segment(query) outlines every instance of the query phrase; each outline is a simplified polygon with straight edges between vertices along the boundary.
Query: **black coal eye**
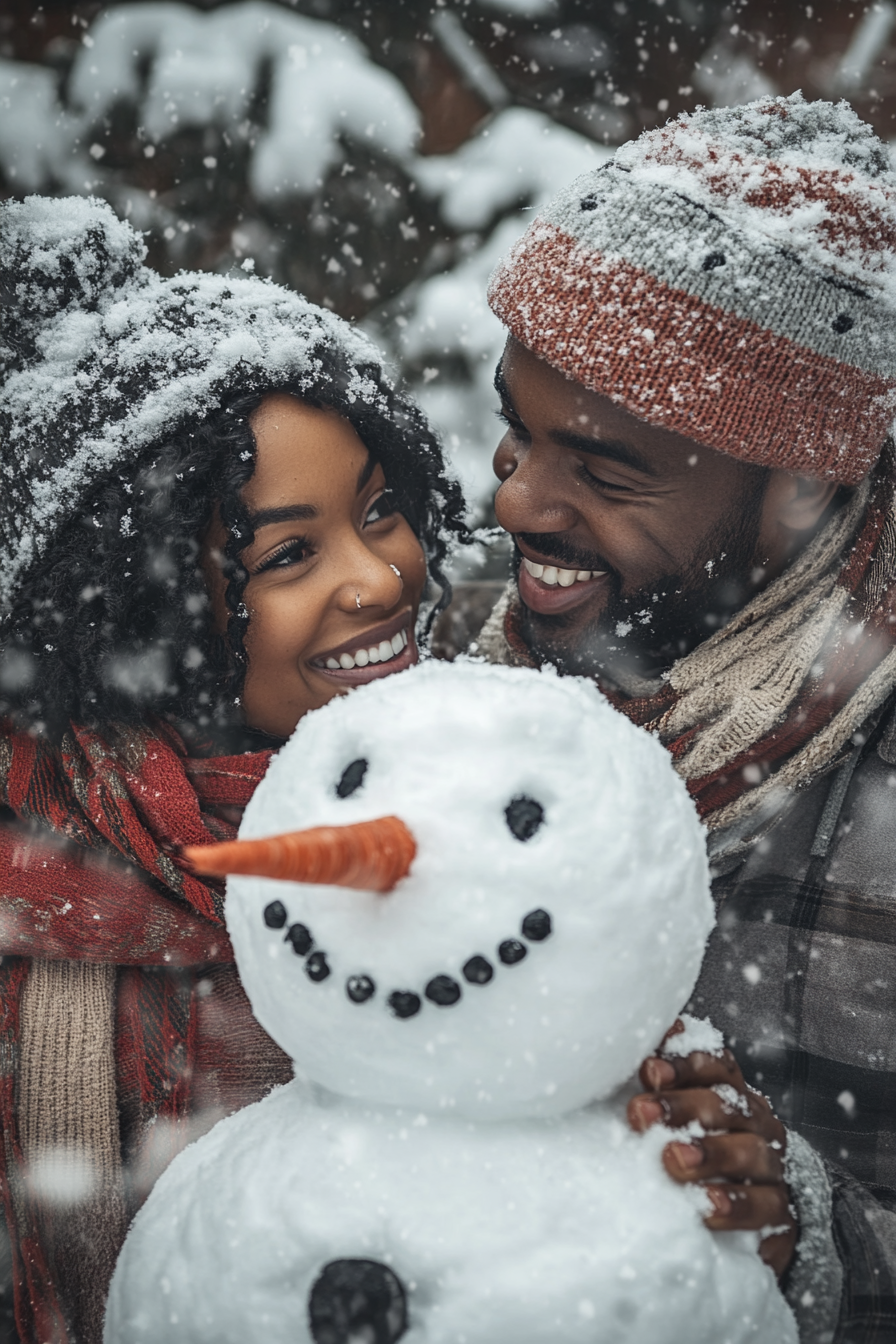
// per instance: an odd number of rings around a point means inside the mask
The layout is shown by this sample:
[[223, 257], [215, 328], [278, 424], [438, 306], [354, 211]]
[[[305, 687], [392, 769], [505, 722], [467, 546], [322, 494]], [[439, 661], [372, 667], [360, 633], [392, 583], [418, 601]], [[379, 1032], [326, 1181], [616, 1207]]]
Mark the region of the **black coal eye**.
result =
[[527, 841], [533, 837], [544, 821], [544, 809], [540, 803], [526, 796], [523, 795], [513, 798], [504, 811], [509, 829], [515, 837], [522, 842]]
[[355, 793], [362, 783], [368, 768], [368, 763], [366, 759], [360, 758], [351, 762], [345, 769], [336, 787], [336, 793], [338, 797], [345, 798]]

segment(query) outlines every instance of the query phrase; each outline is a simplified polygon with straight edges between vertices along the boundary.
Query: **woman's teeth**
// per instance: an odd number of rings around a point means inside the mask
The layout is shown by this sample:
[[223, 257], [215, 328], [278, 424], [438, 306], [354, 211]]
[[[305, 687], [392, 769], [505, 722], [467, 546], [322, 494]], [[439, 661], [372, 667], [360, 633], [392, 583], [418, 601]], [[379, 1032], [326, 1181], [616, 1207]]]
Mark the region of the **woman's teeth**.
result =
[[384, 663], [401, 654], [408, 645], [408, 633], [403, 629], [389, 640], [385, 640], [366, 649], [358, 649], [354, 654], [346, 653], [341, 654], [338, 660], [331, 657], [326, 660], [326, 668], [333, 670], [348, 670], [358, 667], [362, 668], [370, 664]]
[[585, 582], [593, 578], [603, 576], [608, 571], [582, 570], [576, 570], [552, 566], [545, 566], [524, 557], [522, 562], [528, 572], [543, 583], [550, 586], [557, 585], [564, 587], [571, 586], [575, 583]]

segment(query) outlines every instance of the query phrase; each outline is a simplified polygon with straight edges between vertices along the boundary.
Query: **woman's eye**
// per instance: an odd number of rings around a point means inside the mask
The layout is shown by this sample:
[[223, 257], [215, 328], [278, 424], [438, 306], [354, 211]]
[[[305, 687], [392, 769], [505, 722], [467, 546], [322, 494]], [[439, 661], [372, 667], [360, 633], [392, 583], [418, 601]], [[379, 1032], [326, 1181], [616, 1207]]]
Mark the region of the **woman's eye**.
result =
[[371, 504], [365, 516], [364, 522], [365, 526], [375, 523], [393, 515], [397, 511], [397, 506], [389, 491], [385, 489]]
[[309, 558], [312, 552], [309, 542], [303, 538], [296, 538], [275, 551], [259, 568], [257, 572], [261, 573], [277, 568], [283, 568], [300, 563]]

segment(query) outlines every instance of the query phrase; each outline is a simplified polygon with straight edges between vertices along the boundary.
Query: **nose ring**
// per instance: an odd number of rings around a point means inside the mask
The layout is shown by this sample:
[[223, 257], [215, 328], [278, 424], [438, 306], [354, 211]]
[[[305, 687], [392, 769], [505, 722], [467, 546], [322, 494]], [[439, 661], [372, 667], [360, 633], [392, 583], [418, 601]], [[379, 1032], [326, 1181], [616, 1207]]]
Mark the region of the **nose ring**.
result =
[[360, 594], [358, 591], [356, 594], [356, 607], [361, 610], [361, 603]]
[[401, 579], [401, 574], [399, 569], [395, 565], [390, 563], [390, 566], [389, 566], [398, 578]]

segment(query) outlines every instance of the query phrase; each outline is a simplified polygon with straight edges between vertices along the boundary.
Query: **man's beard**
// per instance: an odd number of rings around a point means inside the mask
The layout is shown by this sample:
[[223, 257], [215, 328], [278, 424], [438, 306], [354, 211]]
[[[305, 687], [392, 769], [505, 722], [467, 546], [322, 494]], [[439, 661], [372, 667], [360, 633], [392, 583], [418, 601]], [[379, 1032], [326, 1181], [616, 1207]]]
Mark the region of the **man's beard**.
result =
[[[570, 568], [606, 571], [610, 597], [595, 624], [576, 630], [580, 610], [548, 617], [521, 606], [521, 633], [526, 644], [543, 661], [550, 661], [563, 672], [590, 675], [601, 674], [625, 687], [633, 678], [655, 678], [717, 630], [759, 589], [764, 575], [758, 564], [758, 546], [763, 502], [768, 475], [764, 470], [760, 478], [698, 544], [692, 558], [678, 573], [668, 574], [628, 594], [623, 591], [622, 578], [603, 557], [571, 546], [563, 534], [518, 534], [522, 541], [543, 556]], [[521, 553], [515, 549], [515, 574], [520, 569]]]

